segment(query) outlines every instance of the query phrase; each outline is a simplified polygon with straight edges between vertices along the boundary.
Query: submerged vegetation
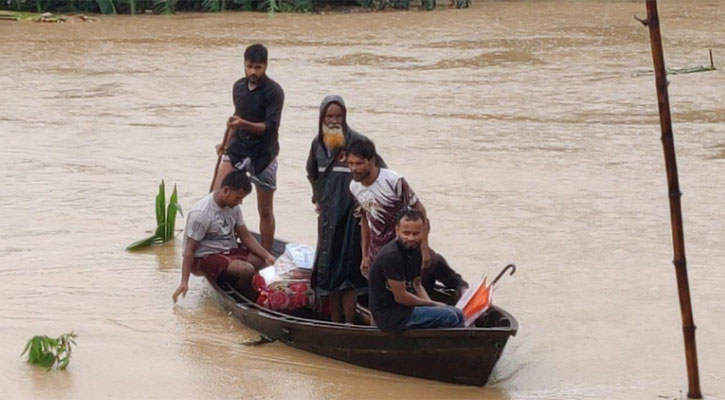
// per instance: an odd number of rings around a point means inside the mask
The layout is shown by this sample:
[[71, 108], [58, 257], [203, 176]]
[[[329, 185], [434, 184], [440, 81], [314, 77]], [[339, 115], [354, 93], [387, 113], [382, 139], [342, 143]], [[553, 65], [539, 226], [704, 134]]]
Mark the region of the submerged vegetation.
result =
[[168, 205], [165, 205], [166, 201], [165, 196], [165, 184], [163, 180], [159, 186], [159, 191], [155, 200], [155, 208], [157, 227], [153, 235], [145, 239], [140, 240], [129, 245], [126, 250], [133, 251], [156, 244], [164, 243], [174, 238], [175, 234], [175, 224], [177, 212], [183, 216], [182, 208], [178, 203], [177, 189], [175, 185], [171, 196]]
[[674, 75], [679, 74], [684, 74], [700, 72], [714, 71], [717, 70], [714, 63], [712, 51], [713, 50], [709, 49], [709, 59], [710, 65], [702, 65], [680, 68], [666, 68], [667, 75], [668, 74]]
[[74, 21], [87, 22], [92, 22], [97, 20], [97, 18], [89, 17], [82, 14], [72, 15], [73, 16], [53, 14], [48, 12], [42, 13], [37, 13], [17, 11], [6, 11], [0, 10], [0, 20], [24, 21], [28, 21], [44, 23], [62, 23]]
[[[407, 9], [418, 4], [425, 9], [432, 9], [436, 7], [436, 0], [366, 0], [0, 0], [0, 9], [10, 10], [22, 12], [92, 13], [113, 14], [140, 14], [144, 13], [163, 14], [172, 14], [179, 11], [216, 12], [228, 10], [246, 11], [285, 12], [310, 12], [324, 7], [349, 6], [359, 6], [364, 8], [380, 10], [387, 9]], [[451, 4], [459, 8], [467, 8], [471, 0], [454, 0]]]
[[72, 349], [71, 345], [76, 345], [74, 338], [78, 337], [73, 331], [62, 335], [54, 339], [47, 336], [35, 336], [28, 341], [22, 355], [28, 354], [27, 362], [31, 364], [43, 367], [49, 370], [55, 367], [60, 370], [64, 369], [69, 365]]

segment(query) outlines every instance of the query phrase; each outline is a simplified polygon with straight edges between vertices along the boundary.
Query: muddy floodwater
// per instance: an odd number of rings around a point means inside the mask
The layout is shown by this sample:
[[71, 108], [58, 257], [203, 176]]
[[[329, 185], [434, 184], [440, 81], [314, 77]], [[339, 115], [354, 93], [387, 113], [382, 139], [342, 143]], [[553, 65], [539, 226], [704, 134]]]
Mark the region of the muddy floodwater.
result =
[[[688, 389], [672, 254], [668, 202], [648, 33], [632, 16], [646, 14], [641, 1], [555, 1], [478, 1], [468, 10], [298, 15], [238, 13], [100, 17], [98, 22], [61, 24], [0, 23], [0, 398], [7, 399], [380, 399], [679, 399]], [[233, 113], [231, 86], [242, 74], [243, 48], [256, 41], [270, 47], [269, 75], [282, 85], [287, 95], [280, 130], [281, 154], [275, 205], [278, 238], [315, 245], [316, 217], [303, 167], [317, 126], [318, 105], [325, 94], [341, 94], [348, 104], [350, 126], [374, 139], [387, 164], [405, 176], [428, 210], [432, 222], [431, 243], [469, 280], [493, 274], [510, 261], [520, 270], [502, 280], [493, 301], [516, 316], [521, 328], [508, 344], [487, 388], [451, 385], [374, 371], [295, 350], [277, 342], [252, 348], [240, 343], [259, 337], [219, 308], [202, 279], [192, 278], [189, 294], [174, 308], [170, 297], [180, 278], [181, 240], [134, 254], [123, 249], [155, 228], [153, 201], [160, 179], [178, 186], [181, 204], [187, 210], [207, 192], [225, 119]], [[670, 75], [670, 93], [683, 201], [684, 226], [703, 392], [707, 399], [725, 399], [725, 87], [725, 71]], [[710, 63], [706, 51], [712, 48], [716, 64], [725, 69], [725, 4], [717, 0], [659, 1], [666, 61], [673, 69]], [[68, 370], [51, 373], [29, 366], [19, 356], [27, 339], [37, 334], [58, 335], [72, 330], [80, 335]], [[250, 228], [259, 224], [254, 197], [242, 204]]]

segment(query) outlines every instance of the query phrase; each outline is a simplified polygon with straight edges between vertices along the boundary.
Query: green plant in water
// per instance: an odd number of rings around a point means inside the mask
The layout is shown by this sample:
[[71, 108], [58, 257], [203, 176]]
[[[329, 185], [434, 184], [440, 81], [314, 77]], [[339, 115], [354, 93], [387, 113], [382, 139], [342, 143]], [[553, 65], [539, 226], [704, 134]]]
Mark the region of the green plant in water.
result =
[[175, 185], [167, 207], [165, 204], [165, 184], [163, 180], [159, 186], [159, 191], [156, 197], [155, 204], [157, 227], [153, 235], [145, 239], [140, 240], [129, 245], [126, 250], [134, 251], [155, 244], [160, 244], [168, 241], [174, 238], [175, 223], [177, 211], [183, 218], [183, 212], [178, 201], [177, 190]]
[[58, 369], [62, 370], [66, 368], [70, 361], [71, 353], [72, 349], [71, 345], [77, 345], [74, 339], [78, 336], [73, 332], [62, 334], [62, 335], [54, 339], [47, 336], [36, 336], [29, 340], [21, 356], [28, 354], [27, 362], [31, 364], [47, 368], [49, 370], [55, 366]]

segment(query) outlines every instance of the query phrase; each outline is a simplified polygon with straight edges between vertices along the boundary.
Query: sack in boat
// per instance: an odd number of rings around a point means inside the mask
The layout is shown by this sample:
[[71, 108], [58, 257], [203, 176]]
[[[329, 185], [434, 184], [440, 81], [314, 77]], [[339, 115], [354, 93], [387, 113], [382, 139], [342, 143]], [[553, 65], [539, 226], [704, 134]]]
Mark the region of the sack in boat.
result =
[[314, 249], [307, 245], [290, 243], [286, 245], [285, 252], [276, 260], [274, 265], [262, 269], [253, 277], [252, 284], [259, 294], [256, 303], [275, 310], [294, 310], [311, 306], [314, 300], [314, 292], [310, 287], [310, 281], [314, 256]]
[[252, 286], [259, 294], [257, 299], [257, 303], [263, 306], [276, 310], [294, 310], [311, 306], [314, 300], [314, 292], [310, 287], [309, 280], [299, 279], [281, 279], [275, 275], [274, 266], [270, 266], [259, 271], [252, 279]]
[[256, 303], [274, 310], [295, 310], [311, 306], [314, 300], [314, 292], [306, 282], [278, 282], [271, 286], [258, 289], [259, 293]]
[[465, 292], [456, 305], [463, 313], [464, 317], [464, 323], [466, 327], [473, 325], [478, 318], [485, 312], [488, 310], [492, 303], [492, 293], [493, 289], [491, 285], [487, 285], [485, 278], [472, 286]]

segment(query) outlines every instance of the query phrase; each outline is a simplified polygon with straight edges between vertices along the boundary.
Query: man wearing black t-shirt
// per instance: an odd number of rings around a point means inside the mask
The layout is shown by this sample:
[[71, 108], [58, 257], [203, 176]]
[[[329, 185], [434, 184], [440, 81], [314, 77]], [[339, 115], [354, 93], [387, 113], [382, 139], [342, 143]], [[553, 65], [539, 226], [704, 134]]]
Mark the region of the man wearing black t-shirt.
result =
[[462, 327], [464, 322], [463, 314], [459, 309], [431, 300], [421, 283], [421, 272], [422, 256], [419, 248], [423, 237], [424, 221], [422, 213], [413, 209], [404, 209], [398, 216], [396, 224], [396, 239], [383, 246], [375, 258], [369, 273], [369, 306], [376, 324], [382, 331], [401, 331], [407, 329], [442, 328]]
[[276, 188], [277, 156], [279, 152], [278, 132], [284, 100], [284, 93], [280, 85], [266, 75], [268, 55], [266, 48], [260, 44], [253, 44], [246, 49], [244, 54], [245, 76], [233, 85], [233, 99], [236, 113], [227, 121], [227, 129], [233, 129], [233, 134], [229, 135], [227, 142], [218, 147], [218, 151], [224, 151], [223, 162], [217, 175], [216, 188], [228, 173], [235, 169], [247, 171], [256, 187], [258, 209], [260, 216], [260, 225], [261, 243], [267, 250], [271, 248], [274, 236], [275, 222], [273, 211], [273, 195]]

